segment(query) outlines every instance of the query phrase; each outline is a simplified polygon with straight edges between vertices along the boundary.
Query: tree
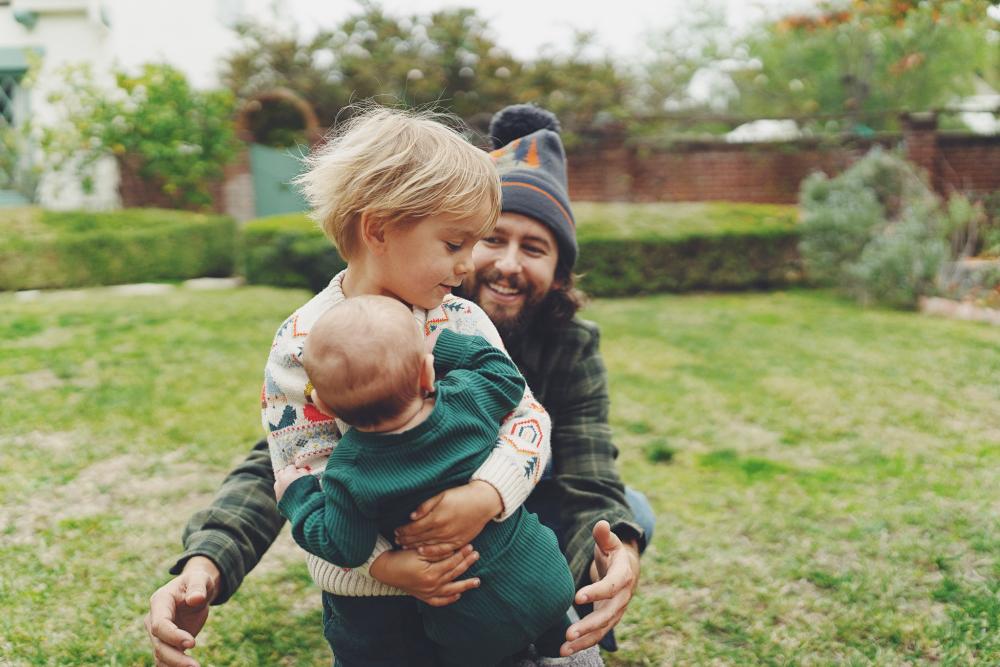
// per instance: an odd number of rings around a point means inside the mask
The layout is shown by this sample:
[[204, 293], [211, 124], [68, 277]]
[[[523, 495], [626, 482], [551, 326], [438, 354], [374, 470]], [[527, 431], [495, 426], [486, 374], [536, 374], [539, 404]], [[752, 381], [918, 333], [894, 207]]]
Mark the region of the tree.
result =
[[894, 128], [899, 110], [917, 111], [943, 107], [972, 92], [976, 78], [996, 68], [996, 22], [986, 14], [991, 3], [986, 0], [855, 0], [849, 4], [826, 5], [824, 13], [814, 16], [790, 16], [756, 31], [747, 41], [749, 57], [760, 67], [746, 68], [734, 78], [740, 90], [739, 105], [744, 113], [763, 116], [826, 114], [845, 114], [853, 127]]
[[232, 116], [234, 100], [229, 91], [198, 91], [193, 89], [182, 72], [167, 64], [146, 64], [136, 75], [119, 70], [114, 77], [115, 85], [109, 89], [96, 83], [90, 69], [85, 66], [68, 67], [61, 72], [65, 83], [49, 100], [65, 112], [64, 116], [53, 124], [39, 129], [39, 141], [50, 169], [73, 169], [80, 176], [85, 191], [91, 188], [91, 169], [100, 158], [114, 156], [123, 168], [134, 169], [142, 181], [159, 191], [170, 205], [182, 208], [203, 208], [212, 204], [211, 185], [221, 179], [224, 166], [235, 156], [237, 148]]
[[[471, 9], [448, 9], [425, 15], [394, 16], [373, 2], [363, 2], [359, 12], [346, 18], [338, 25], [307, 40], [293, 30], [283, 32], [253, 23], [242, 27], [243, 45], [227, 59], [223, 79], [238, 96], [245, 97], [268, 88], [287, 87], [300, 94], [314, 106], [321, 123], [330, 127], [352, 102], [372, 98], [385, 104], [412, 107], [430, 106], [452, 112], [483, 130], [489, 113], [514, 102], [539, 102], [560, 114], [568, 131], [591, 124], [602, 112], [618, 113], [628, 92], [627, 82], [610, 59], [584, 59], [587, 37], [581, 35], [573, 52], [565, 56], [547, 55], [525, 64], [497, 45], [486, 22]], [[261, 109], [251, 126], [259, 140], [288, 137], [279, 128], [296, 127], [297, 120], [287, 109]]]

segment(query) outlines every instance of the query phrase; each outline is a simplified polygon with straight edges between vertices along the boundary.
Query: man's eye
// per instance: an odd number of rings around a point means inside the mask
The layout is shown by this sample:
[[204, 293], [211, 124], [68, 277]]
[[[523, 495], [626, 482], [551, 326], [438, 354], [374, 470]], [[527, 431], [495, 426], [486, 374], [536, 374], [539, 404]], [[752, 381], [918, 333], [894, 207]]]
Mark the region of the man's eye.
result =
[[526, 253], [532, 256], [539, 256], [545, 253], [542, 248], [534, 246], [522, 246], [522, 250]]
[[482, 242], [489, 245], [498, 245], [503, 242], [497, 237], [493, 236], [488, 236], [481, 239], [481, 243]]

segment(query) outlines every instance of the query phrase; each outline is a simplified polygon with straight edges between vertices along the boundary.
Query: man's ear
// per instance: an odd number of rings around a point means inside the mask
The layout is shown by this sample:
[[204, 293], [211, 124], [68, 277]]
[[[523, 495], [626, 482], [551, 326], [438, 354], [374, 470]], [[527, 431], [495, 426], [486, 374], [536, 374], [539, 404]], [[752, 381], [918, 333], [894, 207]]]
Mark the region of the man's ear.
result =
[[434, 391], [435, 372], [434, 367], [434, 359], [433, 354], [428, 353], [424, 355], [423, 362], [421, 366], [420, 381], [420, 389], [428, 394]]
[[359, 231], [360, 239], [365, 246], [375, 255], [381, 254], [385, 251], [386, 239], [384, 224], [372, 214], [366, 211], [362, 213], [359, 225]]
[[320, 412], [329, 417], [336, 418], [334, 413], [329, 407], [319, 396], [315, 388], [313, 388], [311, 394], [311, 398], [314, 405]]

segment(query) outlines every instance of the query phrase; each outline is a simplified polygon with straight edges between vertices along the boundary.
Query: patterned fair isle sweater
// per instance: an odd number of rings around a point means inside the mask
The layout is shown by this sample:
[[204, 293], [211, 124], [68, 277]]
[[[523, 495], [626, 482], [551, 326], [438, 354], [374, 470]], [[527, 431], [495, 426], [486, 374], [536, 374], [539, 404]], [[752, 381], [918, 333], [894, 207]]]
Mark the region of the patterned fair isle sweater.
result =
[[[310, 468], [317, 476], [322, 474], [327, 460], [348, 426], [321, 413], [307, 399], [312, 390], [300, 360], [305, 339], [314, 322], [328, 310], [345, 299], [341, 285], [344, 275], [342, 271], [319, 293], [289, 317], [277, 330], [267, 363], [261, 401], [263, 426], [267, 432], [272, 466], [276, 472], [289, 464]], [[503, 521], [521, 506], [536, 484], [550, 457], [550, 419], [527, 387], [520, 402], [501, 422], [496, 443], [490, 455], [470, 479], [486, 481], [498, 490], [505, 510], [498, 520]], [[405, 595], [403, 591], [377, 581], [367, 571], [377, 557], [393, 546], [381, 535], [371, 556], [358, 568], [338, 567], [307, 553], [307, 564], [312, 577], [324, 590], [337, 595], [360, 596]], [[504, 349], [499, 334], [486, 314], [474, 303], [449, 295], [439, 307], [429, 311], [414, 307], [414, 315], [428, 336], [440, 327], [460, 333], [481, 336], [498, 348]]]

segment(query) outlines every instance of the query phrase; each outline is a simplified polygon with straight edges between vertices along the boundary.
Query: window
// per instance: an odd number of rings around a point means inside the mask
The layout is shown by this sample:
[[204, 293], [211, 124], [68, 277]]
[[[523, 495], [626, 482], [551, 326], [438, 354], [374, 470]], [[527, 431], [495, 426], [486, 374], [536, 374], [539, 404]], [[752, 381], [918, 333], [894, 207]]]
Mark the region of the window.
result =
[[18, 79], [15, 75], [9, 73], [0, 72], [0, 125], [13, 125], [15, 117], [15, 99], [18, 87]]

